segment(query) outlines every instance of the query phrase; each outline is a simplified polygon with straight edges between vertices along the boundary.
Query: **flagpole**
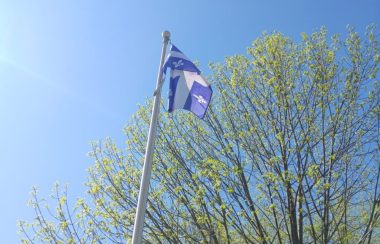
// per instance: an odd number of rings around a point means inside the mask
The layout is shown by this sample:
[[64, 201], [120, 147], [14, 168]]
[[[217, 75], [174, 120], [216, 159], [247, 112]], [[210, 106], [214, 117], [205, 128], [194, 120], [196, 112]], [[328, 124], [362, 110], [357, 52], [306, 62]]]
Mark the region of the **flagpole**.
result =
[[166, 48], [170, 38], [170, 32], [165, 30], [162, 34], [163, 39], [163, 43], [160, 62], [157, 80], [154, 100], [152, 113], [148, 136], [145, 156], [142, 176], [141, 180], [137, 206], [134, 226], [132, 240], [132, 244], [142, 244], [142, 238], [144, 222], [144, 217], [146, 209], [149, 186], [152, 168], [152, 162], [154, 150], [154, 144], [156, 132], [157, 122], [159, 111], [160, 102], [161, 96], [161, 91], [163, 79], [163, 70], [162, 70], [164, 63]]

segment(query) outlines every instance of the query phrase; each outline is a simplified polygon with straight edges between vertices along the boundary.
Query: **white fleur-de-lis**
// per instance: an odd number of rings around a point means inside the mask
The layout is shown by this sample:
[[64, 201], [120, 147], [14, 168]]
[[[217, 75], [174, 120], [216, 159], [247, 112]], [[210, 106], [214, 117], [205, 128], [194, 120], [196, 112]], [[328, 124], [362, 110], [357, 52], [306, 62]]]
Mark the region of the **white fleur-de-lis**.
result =
[[177, 67], [184, 65], [183, 60], [179, 59], [181, 60], [178, 60], [178, 62], [174, 61], [173, 63], [175, 67], [175, 68], [179, 68]]
[[207, 102], [201, 95], [197, 95], [193, 94], [193, 95], [197, 100], [199, 103], [203, 104], [207, 104]]

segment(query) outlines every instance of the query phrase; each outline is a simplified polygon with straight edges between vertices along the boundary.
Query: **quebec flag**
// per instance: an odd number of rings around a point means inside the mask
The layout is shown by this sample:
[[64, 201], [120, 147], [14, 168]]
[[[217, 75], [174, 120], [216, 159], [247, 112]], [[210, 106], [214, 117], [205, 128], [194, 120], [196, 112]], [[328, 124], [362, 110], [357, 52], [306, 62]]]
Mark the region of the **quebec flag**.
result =
[[170, 76], [169, 99], [169, 106], [168, 111], [171, 112], [175, 109], [184, 109], [192, 112], [201, 119], [205, 116], [212, 94], [212, 90], [210, 84], [202, 77], [199, 69], [176, 47], [172, 45], [164, 66], [163, 69], [165, 75], [168, 67], [171, 69]]

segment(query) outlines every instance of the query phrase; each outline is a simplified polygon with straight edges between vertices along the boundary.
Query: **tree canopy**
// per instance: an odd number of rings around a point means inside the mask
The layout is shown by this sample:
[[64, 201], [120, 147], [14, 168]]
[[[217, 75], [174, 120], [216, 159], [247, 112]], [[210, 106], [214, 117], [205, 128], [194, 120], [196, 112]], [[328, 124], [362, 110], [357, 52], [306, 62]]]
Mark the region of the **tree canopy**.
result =
[[[280, 33], [264, 34], [255, 40], [244, 55], [236, 55], [226, 58], [224, 62], [210, 64], [211, 74], [209, 78], [213, 87], [214, 95], [205, 119], [201, 121], [188, 112], [160, 113], [147, 213], [145, 217], [144, 241], [154, 243], [317, 243], [380, 242], [380, 195], [379, 190], [380, 162], [379, 156], [380, 144], [380, 88], [376, 79], [380, 58], [378, 37], [374, 26], [369, 26], [362, 36], [350, 27], [346, 37], [329, 36], [325, 27], [310, 35], [303, 33], [300, 41], [294, 41]], [[88, 170], [87, 196], [77, 200], [75, 206], [67, 198], [67, 188], [55, 187], [53, 196], [57, 203], [55, 211], [46, 207], [34, 188], [31, 203], [36, 213], [33, 222], [19, 221], [20, 230], [24, 243], [46, 242], [51, 243], [126, 243], [131, 237], [152, 102], [148, 100], [125, 125], [126, 146], [120, 149], [110, 139], [94, 144], [91, 154], [95, 164]]]

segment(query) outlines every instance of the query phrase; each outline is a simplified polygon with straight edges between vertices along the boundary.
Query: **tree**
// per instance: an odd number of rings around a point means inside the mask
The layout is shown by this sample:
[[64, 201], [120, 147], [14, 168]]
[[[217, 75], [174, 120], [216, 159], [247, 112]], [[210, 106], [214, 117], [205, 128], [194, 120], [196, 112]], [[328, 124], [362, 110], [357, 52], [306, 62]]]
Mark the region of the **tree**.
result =
[[[214, 96], [205, 120], [199, 120], [188, 113], [161, 113], [153, 165], [153, 171], [145, 223], [144, 241], [155, 243], [318, 243], [379, 242], [380, 199], [379, 186], [380, 169], [379, 150], [380, 130], [379, 86], [376, 80], [380, 58], [379, 43], [374, 26], [369, 26], [364, 40], [350, 27], [345, 41], [335, 35], [330, 38], [325, 27], [310, 35], [302, 34], [302, 39], [298, 44], [280, 33], [266, 34], [254, 41], [247, 54], [228, 57], [224, 63], [210, 65]], [[70, 208], [65, 188], [56, 187], [53, 192], [57, 203], [56, 212], [45, 210], [35, 188], [31, 203], [36, 212], [36, 218], [31, 222], [20, 221], [20, 230], [26, 243], [42, 242], [63, 243], [98, 243], [106, 242], [125, 243], [131, 236], [152, 101], [148, 101], [145, 106], [141, 106], [125, 128], [126, 148], [119, 150], [111, 140], [93, 144], [91, 155], [96, 163], [89, 170], [87, 200], [79, 199], [74, 208]]]

